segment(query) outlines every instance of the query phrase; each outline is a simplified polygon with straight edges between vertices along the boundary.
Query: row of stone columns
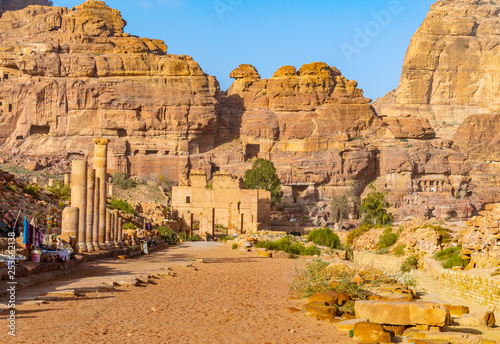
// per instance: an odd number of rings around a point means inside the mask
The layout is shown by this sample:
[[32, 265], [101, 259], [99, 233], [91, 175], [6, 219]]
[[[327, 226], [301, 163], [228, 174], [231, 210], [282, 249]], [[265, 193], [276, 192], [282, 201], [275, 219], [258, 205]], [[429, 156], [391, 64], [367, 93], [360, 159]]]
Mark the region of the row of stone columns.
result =
[[[99, 250], [119, 248], [124, 248], [124, 243], [122, 237], [122, 222], [120, 217], [118, 211], [107, 211], [106, 179], [107, 169], [107, 145], [110, 139], [104, 139], [100, 138], [92, 140], [95, 144], [94, 157], [94, 168], [88, 168], [86, 160], [73, 161], [72, 165], [71, 182], [71, 207], [65, 208], [63, 212], [63, 218], [62, 231], [72, 236], [76, 237], [78, 252], [91, 252]], [[74, 228], [77, 223], [77, 230]]]

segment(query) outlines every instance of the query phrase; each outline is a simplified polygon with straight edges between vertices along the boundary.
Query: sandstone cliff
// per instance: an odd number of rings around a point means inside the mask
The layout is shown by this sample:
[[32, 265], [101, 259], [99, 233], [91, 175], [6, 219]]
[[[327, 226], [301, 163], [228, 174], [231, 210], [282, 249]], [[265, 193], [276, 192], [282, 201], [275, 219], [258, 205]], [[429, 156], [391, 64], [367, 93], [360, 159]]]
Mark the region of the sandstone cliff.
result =
[[413, 114], [429, 119], [432, 125], [459, 125], [470, 115], [500, 111], [500, 24], [499, 26], [500, 1], [462, 0], [440, 0], [433, 4], [427, 17], [412, 39], [405, 58], [400, 83], [396, 91], [377, 101], [376, 107], [380, 108], [379, 114], [394, 116], [402, 114]]
[[[270, 159], [276, 166], [283, 185], [285, 206], [296, 207], [331, 201], [333, 197], [347, 191], [360, 196], [372, 180], [381, 189], [386, 189], [400, 219], [408, 216], [450, 218], [466, 218], [485, 203], [500, 202], [498, 169], [474, 153], [474, 148], [497, 142], [495, 129], [489, 131], [490, 124], [499, 120], [479, 117], [480, 131], [473, 120], [458, 132], [455, 141], [435, 137], [435, 130], [428, 118], [412, 111], [395, 112], [393, 116], [385, 117], [376, 112], [355, 81], [347, 79], [337, 68], [319, 62], [307, 64], [298, 69], [289, 65], [279, 68], [270, 79], [263, 79], [252, 65], [242, 65], [230, 74], [235, 80], [227, 92], [220, 92], [217, 79], [206, 75], [192, 57], [169, 55], [164, 41], [132, 36], [123, 30], [126, 24], [119, 11], [109, 8], [101, 1], [88, 1], [72, 10], [55, 7], [31, 6], [19, 11], [3, 13], [0, 19], [0, 140], [7, 154], [34, 157], [57, 156], [64, 161], [91, 155], [91, 137], [104, 136], [111, 138], [109, 153], [109, 170], [126, 172], [143, 177], [163, 175], [172, 180], [193, 169], [204, 170], [208, 176], [219, 170], [226, 170], [242, 176], [255, 157]], [[400, 98], [400, 89], [379, 106]], [[477, 145], [470, 144], [477, 135], [485, 138]], [[449, 83], [458, 83], [456, 74], [449, 74]], [[418, 95], [419, 88], [410, 88], [406, 93]]]
[[124, 32], [125, 23], [119, 11], [110, 8], [101, 1], [88, 1], [72, 10], [66, 8], [33, 6], [14, 12], [5, 12], [0, 19], [0, 100], [1, 104], [0, 123], [0, 140], [7, 141], [7, 145], [32, 154], [84, 154], [86, 147], [79, 144], [91, 136], [104, 135], [114, 138], [115, 145], [120, 146], [115, 164], [127, 166], [126, 155], [168, 154], [182, 152], [196, 152], [211, 149], [214, 145], [219, 103], [219, 85], [214, 77], [206, 75], [191, 57], [167, 54], [167, 46], [160, 40], [136, 37]]

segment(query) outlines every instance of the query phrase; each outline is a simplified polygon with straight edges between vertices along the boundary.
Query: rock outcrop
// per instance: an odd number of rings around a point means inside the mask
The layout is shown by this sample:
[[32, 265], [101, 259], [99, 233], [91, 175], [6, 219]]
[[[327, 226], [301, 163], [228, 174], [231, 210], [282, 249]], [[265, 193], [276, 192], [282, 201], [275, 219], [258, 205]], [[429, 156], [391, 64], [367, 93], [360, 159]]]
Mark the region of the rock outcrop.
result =
[[440, 124], [455, 125], [460, 124], [470, 115], [496, 112], [500, 110], [500, 31], [498, 23], [500, 10], [500, 1], [460, 0], [440, 0], [433, 4], [427, 17], [412, 39], [405, 58], [400, 83], [396, 91], [379, 100], [377, 106], [383, 110], [379, 114], [394, 116], [405, 114], [417, 115], [430, 120], [433, 125]]
[[114, 167], [127, 166], [127, 154], [138, 158], [150, 155], [164, 155], [205, 151], [214, 147], [219, 103], [219, 85], [214, 77], [206, 75], [191, 57], [167, 54], [167, 46], [160, 40], [136, 37], [124, 32], [125, 23], [119, 11], [110, 8], [102, 1], [88, 1], [72, 10], [66, 8], [33, 6], [14, 12], [5, 12], [0, 19], [0, 101], [2, 105], [0, 116], [0, 142], [6, 142], [6, 147], [16, 147], [19, 151], [34, 154], [86, 154], [87, 147], [81, 143], [98, 134], [114, 138]]
[[[15, 157], [28, 157], [42, 165], [42, 157], [57, 157], [62, 161], [93, 155], [91, 137], [111, 137], [108, 156], [109, 172], [120, 171], [143, 177], [162, 175], [173, 181], [191, 170], [203, 170], [210, 178], [218, 169], [242, 176], [256, 157], [270, 159], [275, 164], [283, 185], [285, 206], [312, 205], [319, 201], [330, 203], [334, 196], [347, 192], [356, 196], [362, 195], [372, 180], [380, 190], [386, 190], [399, 218], [414, 217], [467, 218], [486, 203], [500, 202], [498, 167], [488, 162], [496, 159], [495, 148], [485, 156], [483, 147], [498, 143], [497, 116], [482, 114], [498, 103], [498, 64], [495, 59], [497, 35], [493, 33], [488, 16], [499, 15], [490, 5], [480, 5], [475, 1], [465, 4], [458, 0], [434, 4], [428, 18], [413, 40], [406, 59], [401, 86], [373, 107], [355, 81], [348, 79], [336, 68], [320, 62], [307, 64], [298, 69], [292, 66], [280, 67], [270, 79], [263, 79], [253, 65], [242, 65], [231, 73], [234, 83], [226, 92], [220, 92], [216, 77], [206, 75], [192, 57], [169, 55], [164, 41], [133, 36], [124, 31], [126, 23], [119, 12], [100, 1], [88, 1], [72, 9], [42, 6], [30, 6], [21, 10], [3, 12], [0, 21], [0, 143], [4, 152]], [[469, 118], [458, 131], [453, 142], [450, 136], [435, 135], [437, 117], [421, 109], [439, 110], [446, 117], [450, 108], [465, 114], [473, 109], [478, 116]], [[467, 39], [477, 59], [466, 57], [463, 67], [455, 55], [459, 39]], [[473, 17], [477, 26], [467, 37], [459, 24]], [[478, 86], [467, 97], [461, 89], [473, 76]], [[451, 29], [450, 34], [433, 32], [438, 25]], [[433, 55], [439, 63], [430, 64], [428, 57]], [[430, 92], [426, 104], [420, 93]], [[463, 68], [472, 68], [473, 73], [465, 76]], [[442, 45], [432, 40], [441, 36]], [[449, 17], [443, 11], [452, 6]], [[428, 74], [433, 80], [429, 86]]]

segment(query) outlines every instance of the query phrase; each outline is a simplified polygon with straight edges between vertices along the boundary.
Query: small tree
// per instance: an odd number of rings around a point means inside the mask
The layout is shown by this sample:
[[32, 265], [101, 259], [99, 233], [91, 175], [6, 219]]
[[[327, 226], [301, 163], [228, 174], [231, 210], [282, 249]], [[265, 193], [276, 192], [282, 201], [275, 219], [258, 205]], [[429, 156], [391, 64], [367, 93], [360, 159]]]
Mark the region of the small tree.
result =
[[281, 201], [283, 194], [281, 188], [281, 184], [275, 168], [273, 162], [263, 159], [256, 159], [252, 168], [246, 171], [244, 178], [244, 187], [248, 189], [264, 189], [271, 192], [271, 203], [273, 208]]
[[349, 199], [349, 195], [346, 193], [336, 196], [334, 196], [331, 206], [331, 210], [332, 210], [330, 215], [331, 221], [336, 222], [334, 223], [340, 222], [344, 219], [346, 219], [351, 209], [350, 210]]
[[392, 213], [388, 213], [386, 209], [390, 207], [390, 203], [385, 200], [387, 194], [385, 191], [384, 193], [378, 192], [373, 184], [371, 184], [370, 187], [373, 191], [370, 192], [365, 199], [363, 199], [359, 208], [360, 215], [363, 217], [363, 224], [367, 224], [372, 226], [377, 225], [383, 226], [390, 224], [394, 221], [394, 217]]

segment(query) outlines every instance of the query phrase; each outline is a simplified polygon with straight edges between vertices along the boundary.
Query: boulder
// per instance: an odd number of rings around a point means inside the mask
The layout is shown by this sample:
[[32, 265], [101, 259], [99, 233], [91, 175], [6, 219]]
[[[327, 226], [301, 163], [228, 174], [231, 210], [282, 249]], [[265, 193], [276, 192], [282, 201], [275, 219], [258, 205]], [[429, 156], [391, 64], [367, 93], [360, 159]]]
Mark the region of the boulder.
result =
[[371, 322], [390, 325], [418, 325], [441, 326], [446, 326], [450, 320], [450, 316], [448, 310], [443, 306], [432, 303], [395, 302], [374, 301], [359, 301], [355, 303], [355, 313], [358, 318], [366, 318]]
[[391, 343], [391, 337], [390, 333], [386, 332], [383, 327], [379, 324], [370, 322], [361, 322], [355, 324], [353, 330], [353, 339], [360, 343]]
[[495, 324], [495, 316], [493, 312], [489, 311], [482, 312], [470, 314], [463, 314], [461, 318], [456, 320], [461, 326], [480, 327], [493, 327]]

